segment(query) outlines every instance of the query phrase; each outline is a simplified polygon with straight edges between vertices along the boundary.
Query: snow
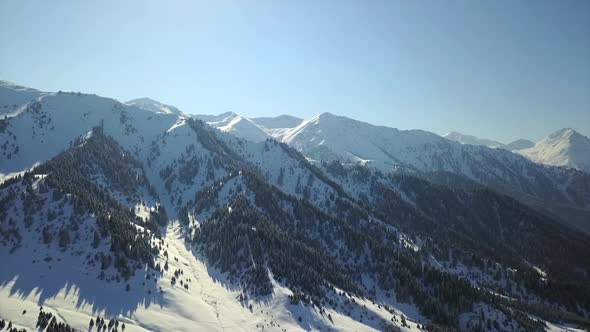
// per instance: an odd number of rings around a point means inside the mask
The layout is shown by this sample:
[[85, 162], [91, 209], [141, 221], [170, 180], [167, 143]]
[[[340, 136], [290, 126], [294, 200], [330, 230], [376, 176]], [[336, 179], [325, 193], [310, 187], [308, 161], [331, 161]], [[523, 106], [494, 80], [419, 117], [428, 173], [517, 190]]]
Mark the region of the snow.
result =
[[223, 132], [229, 133], [233, 135], [250, 141], [257, 142], [263, 141], [270, 137], [266, 130], [249, 119], [232, 112], [228, 112], [215, 116], [208, 116], [196, 115], [195, 118], [202, 120], [211, 126], [218, 129]]
[[532, 147], [536, 144], [535, 143], [529, 140], [525, 139], [518, 139], [514, 141], [507, 144], [508, 145], [503, 146], [503, 148], [508, 150], [513, 151], [525, 149]]
[[0, 80], [0, 119], [12, 117], [19, 114], [23, 105], [47, 93], [34, 89], [17, 85], [11, 82]]
[[[165, 231], [170, 268], [158, 281], [144, 278], [147, 271], [142, 271], [132, 278], [130, 293], [125, 292], [125, 283], [96, 279], [97, 269], [86, 269], [85, 253], [109, 250], [105, 245], [92, 251], [88, 234], [70, 251], [40, 245], [38, 232], [26, 229], [22, 247], [10, 253], [8, 247], [0, 247], [0, 258], [8, 268], [0, 270], [0, 317], [11, 320], [18, 326], [33, 329], [39, 304], [77, 329], [86, 329], [89, 319], [99, 314], [125, 321], [129, 331], [161, 330], [188, 331], [196, 330], [253, 330], [265, 325], [265, 330], [382, 330], [381, 323], [393, 319], [398, 326], [402, 315], [408, 318], [409, 327], [401, 329], [417, 331], [417, 321], [425, 321], [414, 306], [396, 302], [395, 298], [378, 289], [374, 300], [354, 298], [355, 305], [349, 304], [350, 316], [342, 310], [326, 308], [333, 322], [314, 307], [290, 303], [291, 290], [271, 278], [275, 291], [267, 298], [242, 302], [236, 300], [244, 289], [210, 266], [185, 242], [186, 230], [173, 221]], [[144, 187], [132, 198], [113, 191], [113, 196], [144, 219], [157, 204], [162, 204], [174, 219], [179, 207], [194, 199], [199, 190], [215, 185], [219, 186], [217, 204], [232, 209], [228, 204], [238, 194], [245, 194], [250, 201], [254, 201], [254, 193], [248, 190], [241, 176], [231, 176], [226, 168], [216, 166], [213, 179], [208, 178], [203, 168], [186, 183], [161, 177], [161, 171], [170, 165], [175, 171], [181, 166], [192, 163], [193, 156], [204, 162], [212, 160], [213, 154], [202, 145], [187, 119], [178, 109], [147, 98], [135, 99], [124, 104], [112, 99], [78, 93], [44, 93], [0, 82], [0, 101], [21, 103], [11, 114], [5, 131], [0, 131], [0, 142], [9, 146], [0, 159], [0, 181], [13, 177], [67, 149], [74, 140], [89, 133], [93, 127], [100, 126], [124, 148], [144, 163], [146, 175], [160, 197], [160, 201], [150, 198]], [[372, 125], [326, 113], [309, 120], [293, 118], [248, 118], [230, 112], [215, 116], [196, 116], [219, 130], [218, 137], [247, 162], [258, 168], [267, 181], [289, 195], [302, 198], [303, 194], [296, 184], [304, 187], [309, 183], [309, 202], [325, 212], [339, 192], [331, 182], [320, 179], [310, 166], [277, 142], [267, 139], [272, 137], [303, 152], [308, 160], [314, 163], [339, 159], [348, 167], [358, 164], [381, 170], [451, 171], [475, 179], [483, 172], [487, 176], [511, 180], [514, 174], [524, 175], [531, 183], [539, 180], [530, 172], [531, 162], [508, 151], [460, 144], [421, 130], [405, 131]], [[370, 183], [334, 177], [335, 181], [356, 198], [370, 191]], [[174, 269], [184, 269], [183, 279], [190, 288], [169, 284]], [[413, 205], [413, 197], [399, 189], [393, 181], [378, 180]], [[400, 244], [411, 250], [420, 251], [420, 246], [399, 233]], [[468, 271], [461, 265], [447, 272], [468, 277], [481, 271]], [[551, 179], [565, 191], [570, 177], [561, 173], [560, 177]], [[197, 215], [190, 211], [191, 224], [205, 220], [211, 210]], [[94, 216], [90, 215], [81, 223], [84, 228], [94, 225]], [[91, 180], [108, 187], [108, 180], [98, 175]], [[365, 277], [364, 283], [369, 287], [375, 283]], [[18, 221], [22, 221], [22, 213], [11, 217]], [[36, 190], [43, 179], [39, 176], [35, 183]], [[502, 167], [490, 167], [490, 159]], [[481, 281], [490, 282], [489, 276], [481, 276]], [[339, 296], [332, 295], [337, 302], [345, 301]], [[37, 223], [48, 222], [39, 215]], [[384, 305], [391, 306], [393, 313], [384, 309]], [[432, 264], [444, 268], [439, 262], [431, 260]], [[12, 95], [3, 99], [7, 89]], [[546, 168], [538, 167], [539, 172], [546, 172]], [[246, 189], [238, 193], [238, 185]]]
[[[79, 330], [86, 330], [90, 319], [99, 315], [109, 320], [115, 317], [126, 324], [126, 331], [192, 331], [196, 330], [219, 331], [229, 330], [242, 331], [253, 331], [263, 326], [266, 331], [283, 331], [316, 330], [330, 328], [341, 330], [360, 331], [379, 330], [379, 319], [389, 320], [390, 313], [367, 300], [355, 298], [358, 305], [353, 308], [353, 315], [361, 316], [364, 312], [365, 322], [360, 322], [334, 310], [327, 310], [334, 323], [310, 306], [292, 305], [288, 296], [292, 294], [290, 290], [273, 280], [274, 293], [265, 299], [240, 302], [236, 300], [242, 292], [241, 286], [230, 283], [225, 276], [206, 264], [185, 242], [181, 227], [175, 223], [167, 229], [165, 241], [169, 258], [169, 270], [156, 280], [145, 279], [143, 274], [136, 275], [128, 282], [131, 286], [130, 292], [125, 291], [125, 282], [105, 282], [83, 267], [84, 255], [75, 255], [55, 249], [37, 251], [38, 246], [32, 236], [25, 240], [23, 247], [9, 255], [2, 246], [0, 254], [5, 265], [11, 268], [0, 271], [0, 278], [5, 281], [0, 286], [0, 316], [18, 326], [34, 330], [39, 306], [43, 306], [43, 311], [55, 313], [63, 321]], [[173, 286], [170, 282], [171, 274], [178, 269], [184, 270], [181, 279], [190, 286], [186, 289], [177, 283]], [[46, 256], [54, 258], [50, 263], [39, 261], [31, 264], [31, 259]], [[404, 330], [417, 331], [415, 323], [408, 321], [410, 328]], [[401, 313], [396, 309], [398, 318]], [[162, 256], [160, 263], [165, 262]]]
[[105, 133], [113, 137], [127, 150], [133, 152], [139, 152], [147, 150], [149, 143], [160, 133], [171, 127], [177, 121], [177, 117], [172, 115], [155, 115], [151, 112], [125, 105], [120, 103], [115, 100], [91, 95], [81, 95], [69, 93], [55, 93], [42, 96], [33, 103], [28, 105], [28, 109], [11, 119], [8, 126], [4, 132], [0, 132], [0, 142], [5, 142], [19, 148], [18, 153], [12, 153], [11, 158], [0, 158], [0, 173], [5, 174], [19, 171], [31, 167], [36, 163], [45, 161], [69, 147], [72, 141], [88, 132], [94, 127], [103, 125]]
[[126, 102], [125, 104], [132, 106], [135, 106], [142, 109], [156, 113], [165, 114], [171, 114], [179, 116], [185, 115], [177, 108], [173, 106], [167, 105], [149, 98], [137, 98], [139, 99], [134, 99]]
[[503, 143], [493, 140], [486, 139], [482, 139], [475, 136], [462, 134], [457, 132], [450, 132], [443, 136], [443, 137], [450, 140], [458, 142], [462, 144], [479, 145], [490, 147], [492, 148], [503, 147], [504, 145]]
[[553, 133], [537, 143], [536, 145], [530, 148], [516, 151], [518, 153], [526, 157], [535, 162], [548, 165], [559, 166], [564, 166], [578, 169], [590, 173], [590, 139], [582, 135], [570, 128], [564, 128]]

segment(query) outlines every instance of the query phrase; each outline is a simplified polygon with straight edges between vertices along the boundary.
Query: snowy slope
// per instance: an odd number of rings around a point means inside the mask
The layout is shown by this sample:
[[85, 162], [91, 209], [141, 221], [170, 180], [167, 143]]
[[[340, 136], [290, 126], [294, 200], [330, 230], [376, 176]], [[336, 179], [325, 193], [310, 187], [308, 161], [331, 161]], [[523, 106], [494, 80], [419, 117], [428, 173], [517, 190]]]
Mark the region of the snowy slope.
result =
[[167, 105], [149, 98], [139, 98], [131, 100], [124, 103], [131, 106], [135, 106], [142, 109], [154, 112], [154, 113], [169, 114], [180, 116], [184, 115], [179, 109], [173, 106]]
[[520, 199], [531, 199], [543, 202], [550, 206], [554, 204], [564, 204], [589, 209], [588, 193], [584, 194], [583, 203], [570, 198], [569, 187], [577, 183], [570, 181], [578, 175], [571, 172], [566, 174], [555, 168], [543, 167], [507, 150], [458, 143], [451, 141], [429, 132], [418, 130], [402, 130], [374, 125], [327, 113], [324, 113], [274, 137], [290, 145], [312, 160], [327, 161], [339, 160], [343, 162], [372, 166], [384, 172], [399, 171], [408, 171], [421, 173], [438, 172], [448, 172], [466, 177]]
[[475, 136], [462, 134], [457, 132], [451, 132], [443, 136], [444, 138], [464, 144], [476, 145], [485, 146], [492, 148], [502, 148], [511, 151], [524, 149], [529, 148], [535, 145], [535, 143], [529, 140], [525, 139], [519, 139], [506, 144], [493, 140], [479, 138]]
[[251, 120], [233, 112], [227, 112], [216, 116], [206, 115], [196, 115], [195, 118], [203, 121], [213, 127], [218, 129], [223, 132], [229, 133], [237, 137], [243, 138], [255, 142], [263, 141], [270, 137], [266, 130]]
[[[0, 316], [30, 330], [34, 330], [40, 305], [47, 311], [55, 313], [64, 321], [78, 330], [87, 330], [90, 319], [99, 315], [106, 320], [116, 318], [127, 325], [125, 331], [246, 331], [261, 330], [263, 326], [265, 331], [285, 331], [324, 330], [328, 327], [335, 330], [348, 331], [375, 331], [380, 329], [371, 325], [371, 320], [363, 323], [333, 310], [327, 310], [334, 323], [309, 306], [291, 305], [288, 297], [293, 292], [277, 284], [274, 296], [263, 301], [251, 300], [243, 303], [236, 300], [241, 293], [240, 285], [230, 284], [225, 276], [212, 268], [186, 248], [181, 228], [177, 225], [170, 225], [165, 240], [169, 257], [169, 271], [156, 280], [152, 279], [146, 280], [144, 275], [139, 275], [129, 282], [132, 286], [129, 292], [125, 292], [125, 283], [100, 281], [93, 275], [86, 275], [82, 268], [85, 255], [73, 255], [52, 247], [43, 253], [37, 251], [38, 245], [32, 234], [27, 234], [22, 248], [13, 254], [8, 254], [3, 247], [0, 253], [6, 263], [17, 268], [0, 270], [0, 279], [6, 282], [0, 286]], [[384, 309], [366, 300], [356, 298], [357, 303], [366, 305], [367, 309], [358, 308], [358, 315], [363, 313], [386, 319], [392, 316]], [[171, 285], [170, 278], [176, 269], [183, 269], [183, 279], [188, 281], [189, 288], [185, 289], [179, 285]], [[420, 331], [412, 321], [409, 328], [402, 328], [402, 331]], [[45, 257], [53, 257], [50, 263], [44, 261]], [[402, 311], [396, 310], [396, 317], [403, 315]], [[74, 248], [84, 249], [85, 242]], [[297, 321], [302, 316], [302, 322]]]
[[38, 90], [17, 85], [11, 82], [0, 80], [0, 119], [5, 116], [8, 117], [18, 114], [19, 107], [28, 102], [37, 98], [46, 93]]
[[52, 93], [43, 96], [23, 106], [22, 112], [9, 120], [4, 120], [0, 134], [0, 141], [8, 147], [3, 152], [4, 158], [0, 159], [0, 173], [4, 174], [22, 170], [49, 159], [67, 148], [74, 139], [90, 131], [93, 127], [103, 126], [107, 134], [113, 136], [125, 149], [139, 154], [144, 153], [153, 139], [160, 133], [164, 132], [175, 124], [177, 120], [177, 116], [165, 114], [156, 114], [132, 106], [128, 106], [112, 99], [90, 95], [74, 93]]
[[[398, 169], [418, 173], [443, 170], [491, 185], [498, 183], [537, 197], [548, 196], [558, 202], [588, 206], [588, 197], [581, 171], [573, 178], [571, 170], [539, 166], [505, 150], [459, 144], [424, 131], [404, 131], [370, 125], [326, 113], [291, 128], [266, 128], [233, 112], [215, 116], [197, 116], [208, 124], [156, 108], [121, 103], [112, 99], [77, 93], [50, 93], [25, 103], [13, 117], [0, 121], [0, 176], [11, 177], [68, 150], [63, 156], [76, 156], [78, 151], [92, 147], [101, 154], [83, 154], [66, 165], [78, 165], [90, 182], [140, 218], [132, 223], [139, 230], [152, 230], [146, 220], [158, 206], [165, 207], [171, 223], [161, 228], [164, 243], [154, 258], [163, 265], [169, 256], [169, 269], [161, 274], [141, 266], [129, 282], [131, 290], [127, 293], [111, 266], [104, 278], [96, 278], [101, 271], [90, 263], [97, 254], [109, 252], [108, 239], [93, 249], [91, 232], [70, 233], [76, 241], [66, 250], [55, 242], [44, 244], [39, 231], [52, 226], [56, 238], [61, 230], [76, 223], [83, 229], [92, 229], [100, 216], [90, 213], [72, 217], [70, 200], [52, 198], [75, 195], [69, 192], [54, 194], [43, 174], [37, 175], [31, 188], [17, 182], [0, 188], [0, 204], [10, 194], [9, 209], [0, 209], [1, 240], [0, 257], [14, 269], [0, 269], [0, 316], [33, 330], [38, 304], [57, 314], [58, 318], [79, 329], [87, 329], [89, 317], [104, 316], [125, 321], [129, 331], [160, 330], [251, 330], [263, 328], [267, 330], [384, 330], [386, 326], [418, 331], [416, 321], [428, 322], [408, 297], [401, 302], [389, 282], [388, 290], [381, 289], [374, 271], [385, 265], [393, 278], [404, 270], [393, 256], [373, 255], [355, 243], [369, 237], [380, 253], [391, 250], [413, 257], [411, 261], [433, 266], [447, 264], [422, 254], [422, 239], [402, 233], [395, 225], [397, 220], [373, 214], [371, 203], [379, 203], [370, 186], [387, 185], [396, 195], [386, 197], [386, 204], [411, 211], [419, 194], [389, 179], [389, 174], [370, 175], [378, 169], [385, 171]], [[329, 291], [323, 306], [291, 300], [298, 288], [273, 275], [285, 272], [267, 262], [266, 273], [272, 285], [272, 293], [263, 297], [250, 296], [245, 300], [239, 300], [249, 287], [217, 269], [190, 239], [202, 229], [215, 230], [219, 216], [236, 214], [239, 200], [244, 198], [256, 213], [253, 223], [267, 219], [306, 248], [321, 248], [343, 266], [365, 292], [363, 296]], [[311, 164], [297, 150], [320, 162], [337, 159], [376, 168], [358, 167], [337, 181]], [[130, 164], [107, 173], [99, 166], [108, 158], [125, 160]], [[36, 209], [25, 208], [23, 198], [33, 194], [44, 198]], [[98, 137], [93, 127], [111, 137], [116, 144], [89, 144]], [[171, 282], [173, 271], [183, 269], [181, 280], [188, 286]], [[423, 218], [410, 212], [398, 216], [401, 222]], [[250, 243], [229, 255], [253, 254]], [[392, 257], [367, 268], [372, 258]], [[49, 215], [62, 208], [63, 212], [50, 222]], [[307, 277], [331, 270], [313, 269]], [[248, 220], [238, 218], [231, 228]], [[258, 224], [245, 229], [255, 233]], [[271, 135], [286, 143], [267, 139]], [[22, 227], [32, 220], [33, 227]]]
[[535, 162], [548, 165], [559, 166], [564, 166], [578, 169], [590, 173], [590, 139], [570, 128], [564, 128], [553, 133], [542, 140], [534, 146], [530, 148], [518, 151], [517, 152]]
[[[44, 311], [56, 314], [60, 320], [77, 329], [85, 329], [90, 319], [98, 315], [107, 320], [115, 318], [125, 323], [128, 331], [148, 331], [159, 330], [190, 331], [197, 329], [220, 331], [228, 329], [248, 331], [263, 327], [269, 331], [298, 330], [324, 330], [328, 329], [365, 331], [382, 329], [382, 322], [392, 319], [400, 321], [402, 316], [408, 317], [403, 331], [418, 331], [416, 323], [411, 321], [410, 317], [420, 317], [411, 306], [401, 305], [402, 310], [392, 305], [393, 311], [366, 299], [350, 296], [346, 300], [347, 313], [329, 308], [322, 312], [304, 303], [294, 304], [289, 297], [293, 292], [279, 282], [273, 280], [274, 294], [260, 299], [252, 296], [245, 300], [237, 300], [244, 292], [243, 285], [233, 282], [209, 264], [187, 244], [183, 227], [175, 223], [168, 226], [156, 262], [162, 266], [167, 262], [169, 266], [164, 272], [142, 267], [127, 281], [120, 280], [114, 268], [101, 269], [96, 256], [109, 253], [109, 239], [103, 239], [98, 247], [92, 244], [93, 230], [97, 222], [95, 215], [87, 213], [80, 215], [72, 205], [67, 193], [58, 194], [47, 185], [44, 175], [36, 176], [31, 186], [27, 186], [25, 181], [12, 183], [0, 189], [0, 203], [6, 204], [6, 198], [12, 207], [6, 216], [0, 216], [9, 222], [1, 224], [1, 234], [9, 234], [8, 242], [0, 246], [0, 255], [5, 263], [15, 268], [0, 271], [0, 317], [10, 320], [17, 326], [33, 329], [36, 321], [36, 312], [41, 305]], [[89, 148], [90, 142], [101, 143], [95, 133], [83, 136], [72, 149], [77, 151]], [[116, 187], [110, 178], [101, 172], [87, 177], [96, 184], [106, 185], [109, 190]], [[72, 241], [64, 246], [57, 241], [64, 229], [68, 230]], [[136, 206], [134, 210], [139, 217], [145, 217], [147, 206]], [[169, 136], [165, 140], [175, 146], [173, 139], [180, 139], [184, 135]], [[117, 150], [116, 146], [93, 145], [98, 149]], [[171, 282], [175, 270], [182, 270], [182, 275]], [[35, 209], [28, 208], [30, 200], [39, 202]], [[172, 130], [188, 127], [183, 123], [178, 123]], [[89, 165], [79, 164], [85, 169], [99, 170]], [[11, 228], [18, 236], [11, 237]], [[118, 173], [110, 173], [116, 178]]]
[[443, 136], [444, 138], [464, 144], [479, 145], [485, 146], [493, 148], [500, 147], [504, 146], [504, 144], [500, 142], [492, 140], [486, 139], [482, 139], [471, 135], [467, 135], [456, 132], [452, 131], [454, 132], [450, 132]]

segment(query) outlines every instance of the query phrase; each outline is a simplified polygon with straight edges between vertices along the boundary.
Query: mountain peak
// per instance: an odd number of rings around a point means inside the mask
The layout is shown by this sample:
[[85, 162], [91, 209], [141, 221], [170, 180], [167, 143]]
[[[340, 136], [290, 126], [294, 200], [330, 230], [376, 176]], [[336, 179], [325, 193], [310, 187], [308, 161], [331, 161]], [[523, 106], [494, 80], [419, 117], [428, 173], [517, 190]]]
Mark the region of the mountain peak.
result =
[[590, 172], [590, 139], [571, 128], [563, 128], [556, 131], [545, 138], [532, 147], [517, 152], [522, 154], [533, 161], [544, 164], [558, 166], [565, 166], [578, 169], [586, 172]]
[[209, 125], [218, 129], [223, 132], [227, 132], [244, 139], [256, 142], [263, 141], [269, 137], [270, 137], [268, 133], [256, 123], [250, 119], [231, 111], [226, 112], [218, 115], [195, 115], [194, 118], [204, 121]]
[[329, 124], [334, 124], [338, 123], [338, 124], [351, 121], [356, 121], [358, 120], [351, 119], [344, 116], [336, 115], [332, 113], [328, 112], [324, 112], [320, 114], [309, 120], [310, 123], [314, 123], [317, 124], [321, 122], [322, 124], [331, 123]]
[[498, 147], [502, 147], [505, 145], [502, 143], [494, 140], [478, 138], [477, 136], [463, 134], [455, 131], [452, 131], [443, 136], [443, 137], [449, 140], [455, 141], [464, 144], [475, 145], [479, 145], [497, 148]]
[[573, 136], [582, 135], [578, 133], [578, 132], [571, 128], [562, 128], [549, 135], [548, 138], [568, 138]]
[[143, 98], [138, 98], [130, 100], [126, 102], [127, 104], [146, 103], [161, 104], [161, 103], [157, 101], [147, 97], [141, 97]]
[[505, 145], [503, 148], [510, 151], [519, 150], [525, 149], [533, 147], [535, 143], [529, 140], [525, 139], [518, 139]]
[[316, 117], [319, 119], [328, 119], [341, 118], [345, 118], [342, 116], [336, 115], [332, 113], [328, 112], [323, 112]]
[[183, 114], [179, 109], [173, 106], [165, 104], [147, 97], [141, 97], [143, 98], [138, 98], [127, 101], [125, 104], [156, 113], [163, 114], [173, 114], [179, 116]]

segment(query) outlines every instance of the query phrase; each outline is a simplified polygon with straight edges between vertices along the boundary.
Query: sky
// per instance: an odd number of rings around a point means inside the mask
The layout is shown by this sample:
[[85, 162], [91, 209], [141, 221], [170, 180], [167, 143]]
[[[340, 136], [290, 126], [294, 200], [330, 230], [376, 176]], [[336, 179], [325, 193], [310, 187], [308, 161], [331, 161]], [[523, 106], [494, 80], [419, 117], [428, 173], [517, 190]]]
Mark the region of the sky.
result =
[[37, 1], [0, 1], [0, 79], [48, 91], [78, 91], [99, 94], [123, 101], [140, 97], [149, 97], [178, 107], [186, 113], [215, 114], [231, 111], [250, 117], [287, 114], [308, 119], [325, 111], [375, 124], [405, 129], [424, 129], [440, 134], [455, 131], [507, 142], [518, 138], [539, 139], [560, 128], [571, 127], [590, 137], [590, 1], [581, 0], [415, 1], [310, 1], [304, 0], [282, 1], [139, 1]]

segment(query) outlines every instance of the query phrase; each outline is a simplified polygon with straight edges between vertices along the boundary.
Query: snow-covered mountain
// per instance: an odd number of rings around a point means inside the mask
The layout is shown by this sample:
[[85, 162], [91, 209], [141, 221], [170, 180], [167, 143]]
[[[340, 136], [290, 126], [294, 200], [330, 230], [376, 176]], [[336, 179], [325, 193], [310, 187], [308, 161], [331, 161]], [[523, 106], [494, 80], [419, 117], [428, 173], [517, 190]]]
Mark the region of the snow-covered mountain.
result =
[[204, 121], [209, 125], [222, 131], [247, 140], [257, 142], [263, 141], [270, 137], [266, 129], [260, 126], [250, 119], [233, 112], [228, 112], [217, 115], [195, 115], [194, 118]]
[[0, 118], [13, 116], [17, 114], [19, 107], [26, 103], [39, 97], [45, 93], [38, 90], [17, 85], [11, 82], [0, 80]]
[[133, 106], [156, 113], [165, 114], [171, 114], [175, 115], [180, 116], [184, 115], [179, 109], [173, 106], [162, 103], [149, 98], [139, 98], [127, 101], [125, 104]]
[[443, 136], [444, 138], [464, 144], [476, 145], [485, 146], [492, 148], [502, 148], [511, 151], [524, 149], [532, 147], [535, 143], [529, 140], [523, 139], [519, 139], [514, 141], [507, 144], [502, 143], [494, 140], [486, 139], [479, 138], [475, 136], [462, 134], [457, 132], [451, 132]]
[[[455, 143], [423, 130], [405, 131], [371, 125], [326, 113], [290, 128], [274, 127], [297, 122], [264, 120], [267, 126], [234, 113], [193, 118], [155, 108], [82, 93], [42, 93], [34, 99], [24, 101], [13, 116], [0, 121], [0, 259], [9, 268], [0, 270], [0, 318], [14, 322], [13, 326], [31, 329], [52, 319], [80, 330], [90, 328], [90, 318], [126, 324], [126, 331], [169, 330], [179, 331], [206, 330], [389, 330], [416, 331], [446, 329], [473, 330], [492, 320], [509, 330], [573, 329], [546, 312], [557, 309], [569, 323], [583, 324], [590, 292], [585, 282], [590, 269], [590, 238], [561, 224], [549, 213], [522, 202], [527, 198], [555, 202], [568, 209], [583, 213], [588, 205], [590, 176], [574, 170], [538, 165], [508, 151]], [[496, 193], [499, 189], [518, 197], [521, 201]], [[26, 92], [4, 85], [11, 95]]]
[[529, 140], [525, 139], [518, 139], [505, 145], [502, 148], [512, 151], [526, 149], [534, 146], [536, 144], [535, 143]]
[[452, 131], [444, 135], [443, 137], [450, 140], [458, 142], [462, 144], [480, 145], [489, 147], [493, 148], [502, 147], [505, 145], [502, 143], [497, 141], [486, 139], [482, 139], [475, 136], [462, 134], [457, 132]]
[[[583, 224], [582, 229], [590, 230], [588, 223], [581, 221], [590, 215], [590, 190], [577, 188], [586, 176], [575, 172], [541, 166], [507, 150], [459, 143], [441, 137], [429, 132], [418, 130], [399, 130], [392, 128], [374, 125], [327, 113], [324, 113], [274, 137], [292, 146], [310, 159], [325, 162], [336, 160], [347, 163], [361, 164], [377, 168], [383, 172], [400, 171], [408, 171], [416, 173], [449, 172], [477, 182], [511, 196], [539, 206], [544, 206], [557, 213], [568, 223]], [[582, 218], [563, 214], [563, 206], [577, 209]], [[580, 191], [585, 192], [574, 198], [571, 193]]]
[[525, 149], [517, 151], [519, 153], [535, 162], [548, 165], [569, 167], [581, 170], [590, 174], [590, 139], [570, 128], [564, 128], [555, 132], [538, 142], [535, 146]]

